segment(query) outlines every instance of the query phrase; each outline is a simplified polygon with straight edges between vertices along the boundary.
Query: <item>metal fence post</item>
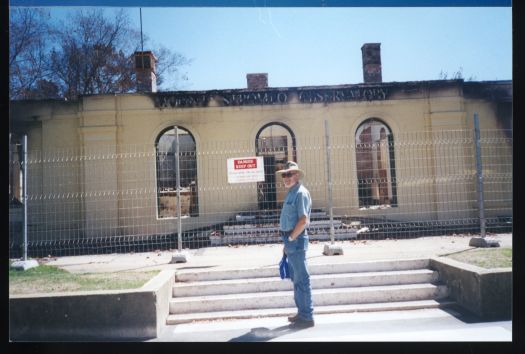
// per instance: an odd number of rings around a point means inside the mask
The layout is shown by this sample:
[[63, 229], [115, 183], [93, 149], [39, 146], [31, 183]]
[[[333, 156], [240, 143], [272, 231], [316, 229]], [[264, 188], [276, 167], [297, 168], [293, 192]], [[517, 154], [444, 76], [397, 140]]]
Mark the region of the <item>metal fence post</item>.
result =
[[22, 148], [23, 148], [23, 189], [22, 199], [23, 203], [23, 259], [12, 263], [11, 268], [22, 270], [26, 270], [35, 267], [39, 265], [36, 260], [28, 260], [27, 254], [28, 248], [28, 218], [27, 205], [28, 197], [27, 186], [28, 164], [27, 141], [27, 135], [24, 135], [23, 138]]
[[27, 135], [24, 135], [23, 138], [23, 194], [22, 198], [23, 202], [23, 240], [24, 238], [23, 261], [26, 262], [27, 260], [27, 245], [28, 241], [27, 236], [27, 202], [28, 198], [27, 193], [27, 169], [28, 171], [27, 164], [28, 159], [27, 148]]
[[486, 222], [484, 208], [483, 176], [481, 153], [480, 133], [478, 113], [474, 113], [474, 133], [475, 139], [476, 161], [476, 172], [478, 199], [478, 203], [480, 227], [480, 231], [481, 237], [475, 237], [470, 240], [469, 245], [476, 247], [498, 247], [499, 243], [495, 240], [488, 240], [485, 238], [486, 234]]
[[177, 126], [174, 127], [175, 132], [176, 152], [175, 159], [176, 177], [177, 211], [177, 218], [178, 222], [177, 223], [178, 245], [178, 251], [181, 252], [182, 250], [182, 237], [181, 233], [182, 229], [181, 213], [180, 190], [180, 157], [179, 159], [180, 154], [179, 135]]
[[474, 112], [474, 129], [475, 135], [476, 157], [477, 184], [478, 194], [478, 204], [480, 223], [480, 228], [481, 236], [485, 238], [486, 232], [486, 222], [484, 212], [484, 204], [483, 181], [483, 175], [481, 155], [480, 132], [478, 114]]
[[176, 255], [172, 257], [171, 263], [185, 263], [187, 260], [186, 255], [182, 253], [182, 215], [181, 211], [180, 186], [180, 153], [179, 136], [178, 127], [174, 125], [175, 137], [175, 143], [176, 147], [175, 158], [176, 178], [177, 212], [177, 226], [178, 246], [178, 250]]
[[334, 244], [334, 236], [335, 232], [333, 222], [333, 199], [332, 188], [331, 165], [331, 153], [330, 148], [331, 150], [330, 138], [329, 133], [328, 122], [329, 121], [325, 120], [325, 131], [326, 155], [327, 177], [328, 203], [328, 207], [330, 220], [330, 236], [331, 244]]
[[332, 187], [331, 164], [331, 146], [329, 130], [329, 124], [327, 120], [325, 120], [325, 142], [327, 178], [328, 202], [327, 200], [330, 222], [330, 235], [331, 245], [325, 245], [323, 254], [330, 255], [343, 254], [342, 247], [334, 245], [335, 239], [335, 234], [333, 218], [333, 202]]

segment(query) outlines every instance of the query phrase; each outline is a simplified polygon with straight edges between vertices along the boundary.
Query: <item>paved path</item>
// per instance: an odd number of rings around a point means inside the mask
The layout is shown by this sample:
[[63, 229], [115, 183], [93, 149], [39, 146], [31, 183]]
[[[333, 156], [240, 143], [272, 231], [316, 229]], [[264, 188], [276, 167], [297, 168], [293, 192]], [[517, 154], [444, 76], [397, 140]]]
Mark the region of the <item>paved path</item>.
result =
[[[95, 272], [140, 271], [159, 269], [215, 269], [252, 268], [274, 266], [278, 263], [282, 254], [282, 244], [265, 244], [259, 245], [220, 247], [212, 247], [190, 250], [185, 250], [189, 258], [186, 263], [170, 264], [174, 251], [77, 256], [53, 258], [49, 260], [48, 264], [57, 266], [74, 273]], [[326, 256], [322, 254], [324, 246], [330, 242], [311, 242], [307, 255], [309, 264], [346, 263], [356, 261], [364, 261], [394, 259], [422, 258], [440, 256], [471, 249], [469, 242], [473, 236], [469, 235], [461, 236], [446, 236], [424, 237], [396, 240], [365, 240], [336, 242], [343, 247], [344, 255]], [[496, 234], [489, 237], [499, 241], [502, 247], [512, 247], [512, 234]]]
[[316, 326], [312, 328], [298, 330], [289, 328], [286, 317], [263, 318], [246, 320], [229, 320], [167, 326], [160, 336], [152, 341], [157, 342], [274, 342], [314, 341], [319, 342], [426, 342], [430, 341], [435, 342], [512, 342], [512, 321], [486, 322], [479, 322], [459, 309], [423, 309], [421, 310], [376, 312], [363, 313], [319, 315], [315, 316]]

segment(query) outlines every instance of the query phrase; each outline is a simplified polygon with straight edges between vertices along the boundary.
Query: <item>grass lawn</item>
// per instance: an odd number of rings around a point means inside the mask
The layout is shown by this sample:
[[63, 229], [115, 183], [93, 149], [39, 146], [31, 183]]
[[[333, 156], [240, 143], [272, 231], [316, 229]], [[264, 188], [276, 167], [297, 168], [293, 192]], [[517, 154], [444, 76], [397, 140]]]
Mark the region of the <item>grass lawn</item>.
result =
[[[41, 266], [24, 271], [9, 269], [9, 295], [78, 291], [101, 290], [113, 290], [134, 289], [142, 287], [145, 283], [157, 275], [161, 271], [134, 272], [92, 273], [78, 274], [70, 273], [57, 267], [46, 265]], [[496, 248], [476, 248], [448, 255], [447, 257], [461, 262], [478, 266], [487, 269], [512, 267], [512, 248], [494, 247]]]
[[161, 271], [137, 272], [93, 273], [79, 274], [74, 274], [53, 266], [46, 265], [42, 265], [25, 271], [9, 269], [9, 295], [24, 294], [45, 293], [94, 290], [110, 290], [133, 289], [142, 287], [145, 283], [157, 275]]
[[512, 248], [507, 248], [495, 247], [493, 248], [477, 248], [464, 251], [448, 255], [447, 257], [461, 262], [471, 264], [480, 267], [488, 269], [510, 267], [512, 267]]

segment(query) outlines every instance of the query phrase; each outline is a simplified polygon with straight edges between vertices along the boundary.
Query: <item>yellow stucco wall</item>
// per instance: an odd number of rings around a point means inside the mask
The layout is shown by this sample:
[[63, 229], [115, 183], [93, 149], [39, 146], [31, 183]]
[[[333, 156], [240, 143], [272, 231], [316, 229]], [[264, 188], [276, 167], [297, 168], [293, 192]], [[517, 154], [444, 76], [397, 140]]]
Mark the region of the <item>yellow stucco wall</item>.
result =
[[[136, 94], [85, 96], [78, 103], [78, 109], [52, 110], [41, 116], [41, 125], [29, 130], [29, 149], [39, 150], [55, 159], [53, 164], [34, 164], [33, 178], [39, 182], [31, 184], [33, 195], [51, 195], [56, 192], [72, 194], [68, 207], [61, 202], [34, 203], [34, 213], [46, 218], [45, 207], [63, 212], [56, 224], [69, 224], [72, 229], [86, 229], [86, 236], [98, 236], [111, 229], [117, 234], [129, 235], [169, 233], [175, 231], [176, 219], [157, 219], [155, 148], [154, 143], [161, 132], [176, 125], [188, 130], [196, 140], [199, 214], [184, 223], [184, 228], [200, 227], [226, 220], [239, 211], [257, 209], [256, 183], [230, 186], [227, 181], [226, 158], [255, 156], [255, 138], [262, 127], [271, 122], [279, 122], [289, 127], [296, 137], [298, 162], [307, 175], [304, 182], [311, 192], [315, 208], [326, 208], [325, 119], [329, 122], [332, 146], [332, 168], [334, 210], [337, 215], [370, 216], [379, 215], [398, 220], [432, 220], [474, 218], [477, 214], [477, 202], [467, 190], [475, 190], [474, 179], [451, 178], [450, 165], [461, 175], [475, 167], [471, 142], [455, 145], [440, 144], [442, 150], [436, 150], [429, 142], [441, 143], [443, 139], [457, 137], [458, 131], [472, 128], [473, 112], [479, 113], [481, 129], [498, 129], [495, 109], [492, 103], [482, 100], [467, 100], [461, 96], [458, 87], [454, 86], [419, 93], [395, 93], [387, 100], [304, 104], [292, 101], [283, 105], [157, 109], [148, 95]], [[383, 210], [359, 210], [356, 179], [354, 138], [358, 126], [367, 118], [378, 118], [389, 126], [397, 143], [408, 137], [422, 143], [408, 152], [405, 148], [395, 148], [398, 206]], [[511, 148], [508, 144], [500, 148], [497, 156], [484, 156], [485, 166], [491, 166], [491, 160], [504, 157], [507, 167], [511, 164]], [[508, 186], [487, 189], [491, 199], [498, 200], [497, 193], [510, 194]], [[488, 206], [488, 211], [507, 205], [509, 201], [499, 200]], [[19, 109], [18, 114], [32, 116], [36, 106]], [[492, 167], [486, 172], [494, 178], [497, 167]]]

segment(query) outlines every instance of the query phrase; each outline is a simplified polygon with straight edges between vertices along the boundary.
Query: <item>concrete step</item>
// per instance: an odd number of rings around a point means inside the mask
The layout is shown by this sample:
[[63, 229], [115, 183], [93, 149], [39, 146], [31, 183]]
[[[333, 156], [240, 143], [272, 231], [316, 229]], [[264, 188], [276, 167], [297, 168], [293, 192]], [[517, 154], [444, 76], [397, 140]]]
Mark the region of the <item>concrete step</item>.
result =
[[[232, 225], [225, 225], [223, 228], [225, 234], [237, 232], [279, 232], [279, 223], [268, 223], [262, 224], [250, 223], [248, 222], [244, 224]], [[330, 228], [331, 224], [332, 224], [329, 219], [322, 219], [318, 220], [311, 220], [311, 221], [308, 227], [308, 231], [312, 228]], [[342, 220], [333, 219], [333, 227], [337, 228], [342, 226]]]
[[[352, 287], [329, 289], [312, 289], [312, 298], [315, 306], [342, 305], [365, 303], [389, 302], [442, 299], [448, 296], [448, 289], [445, 285], [422, 284], [407, 284], [399, 285]], [[214, 295], [173, 298], [169, 301], [170, 314], [176, 314], [219, 311], [226, 311], [294, 307], [293, 291], [288, 291], [281, 291], [257, 293]]]
[[[394, 311], [413, 310], [429, 308], [443, 308], [451, 306], [456, 303], [450, 300], [443, 300], [439, 301], [433, 300], [419, 300], [417, 301], [387, 302], [342, 305], [320, 306], [315, 306], [314, 311], [314, 316], [320, 314], [343, 313], [367, 312], [380, 311]], [[244, 319], [264, 317], [281, 317], [295, 315], [298, 310], [294, 307], [287, 307], [285, 308], [275, 308], [248, 310], [226, 311], [219, 311], [195, 313], [183, 314], [172, 314], [167, 317], [167, 325], [172, 325], [202, 321], [206, 321], [236, 319]]]
[[[281, 242], [281, 239], [277, 232], [258, 232], [247, 231], [239, 233], [220, 235], [210, 235], [209, 238], [211, 246], [220, 246], [234, 244], [274, 243]], [[340, 241], [343, 240], [348, 240], [357, 238], [358, 231], [352, 229], [334, 229], [334, 240]], [[330, 239], [329, 229], [314, 229], [309, 231], [309, 237], [311, 241], [326, 241]]]
[[[276, 210], [258, 211], [251, 211], [238, 213], [232, 221], [236, 224], [232, 225], [225, 225], [228, 226], [241, 225], [246, 223], [267, 224], [274, 223], [278, 223], [280, 215], [281, 209]], [[327, 219], [328, 217], [327, 212], [320, 209], [317, 210], [312, 209], [310, 215], [310, 220], [319, 219]], [[342, 216], [333, 215], [333, 219], [341, 219]]]
[[[356, 287], [370, 286], [412, 284], [433, 283], [438, 281], [439, 276], [438, 272], [427, 269], [418, 269], [414, 270], [356, 273], [328, 274], [311, 275], [311, 283], [312, 289]], [[173, 287], [173, 297], [179, 297], [198, 296], [228, 294], [257, 293], [279, 291], [293, 290], [293, 284], [289, 279], [285, 280], [280, 279], [280, 277], [275, 276], [267, 278], [217, 280], [183, 283], [175, 283]]]
[[[311, 275], [353, 273], [371, 272], [396, 271], [422, 269], [428, 269], [430, 264], [429, 259], [406, 259], [402, 260], [385, 260], [343, 263], [337, 264], [310, 264], [308, 268]], [[218, 270], [203, 269], [201, 270], [178, 270], [175, 276], [175, 282], [191, 282], [217, 280], [242, 279], [264, 278], [279, 277], [278, 263], [281, 258], [277, 258], [274, 266], [255, 268], [237, 268]]]

